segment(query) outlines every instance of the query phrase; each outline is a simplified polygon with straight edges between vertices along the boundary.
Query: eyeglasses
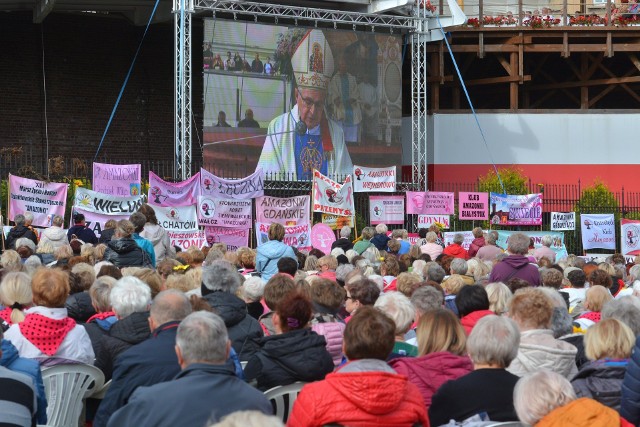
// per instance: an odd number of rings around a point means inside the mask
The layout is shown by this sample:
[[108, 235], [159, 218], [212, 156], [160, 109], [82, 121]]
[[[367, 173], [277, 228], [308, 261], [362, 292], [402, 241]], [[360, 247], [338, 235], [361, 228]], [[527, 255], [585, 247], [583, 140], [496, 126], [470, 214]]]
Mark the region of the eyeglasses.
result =
[[302, 95], [299, 95], [303, 102], [306, 108], [310, 109], [313, 107], [317, 108], [315, 109], [320, 109], [324, 107], [324, 100], [320, 101], [314, 101], [313, 99], [302, 97]]

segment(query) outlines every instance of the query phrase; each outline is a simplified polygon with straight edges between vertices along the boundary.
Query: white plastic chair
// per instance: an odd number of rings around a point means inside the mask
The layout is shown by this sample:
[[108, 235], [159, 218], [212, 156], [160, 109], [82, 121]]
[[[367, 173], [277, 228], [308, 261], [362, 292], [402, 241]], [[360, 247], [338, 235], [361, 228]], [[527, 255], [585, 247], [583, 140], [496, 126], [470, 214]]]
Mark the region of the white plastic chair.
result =
[[105, 383], [104, 384], [100, 389], [96, 389], [96, 391], [90, 396], [89, 397], [93, 399], [104, 399], [105, 396], [107, 392], [110, 387], [112, 381], [111, 379]]
[[292, 412], [294, 403], [303, 386], [308, 383], [302, 382], [297, 382], [295, 383], [283, 386], [278, 386], [264, 392], [265, 397], [272, 403], [275, 413], [274, 415], [286, 423], [289, 417]]
[[104, 383], [104, 376], [100, 369], [93, 366], [81, 364], [61, 365], [43, 369], [42, 374], [48, 405], [47, 409], [48, 425], [58, 427], [78, 427], [80, 418], [84, 407], [84, 400], [103, 387]]

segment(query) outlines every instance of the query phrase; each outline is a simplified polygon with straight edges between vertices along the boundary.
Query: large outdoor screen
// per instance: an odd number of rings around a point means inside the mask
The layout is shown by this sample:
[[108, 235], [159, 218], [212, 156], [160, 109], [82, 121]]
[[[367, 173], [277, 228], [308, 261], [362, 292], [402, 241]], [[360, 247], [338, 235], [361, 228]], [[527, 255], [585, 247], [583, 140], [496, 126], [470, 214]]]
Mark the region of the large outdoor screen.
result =
[[402, 46], [400, 36], [375, 33], [267, 25], [206, 18], [203, 45], [204, 159], [206, 167], [220, 176], [237, 177], [249, 175], [260, 165], [268, 174], [285, 173], [288, 179], [307, 180], [310, 176], [309, 170], [315, 168], [333, 176], [351, 173], [352, 164], [372, 167], [401, 166]]

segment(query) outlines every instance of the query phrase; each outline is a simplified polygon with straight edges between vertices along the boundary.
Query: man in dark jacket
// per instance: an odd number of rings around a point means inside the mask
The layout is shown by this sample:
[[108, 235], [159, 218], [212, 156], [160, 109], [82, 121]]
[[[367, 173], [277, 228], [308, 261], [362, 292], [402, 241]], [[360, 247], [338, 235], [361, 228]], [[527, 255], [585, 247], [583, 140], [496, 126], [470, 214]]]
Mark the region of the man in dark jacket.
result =
[[235, 376], [233, 369], [224, 364], [230, 353], [231, 345], [223, 319], [216, 314], [205, 312], [197, 312], [189, 315], [183, 320], [178, 328], [176, 339], [176, 355], [182, 371], [171, 381], [137, 389], [125, 406], [113, 414], [107, 426], [167, 427], [182, 426], [202, 426], [218, 421], [226, 415], [238, 411], [257, 410], [265, 414], [271, 415], [273, 411], [271, 405], [261, 392], [253, 388]]
[[211, 265], [203, 266], [201, 291], [203, 296], [212, 307], [223, 319], [228, 330], [228, 334], [233, 346], [241, 361], [246, 361], [256, 352], [259, 347], [256, 340], [263, 336], [263, 332], [257, 320], [248, 315], [246, 303], [234, 294], [241, 285], [241, 277], [234, 267], [226, 261], [216, 260]]
[[110, 294], [112, 308], [118, 320], [101, 339], [100, 346], [102, 350], [96, 357], [95, 366], [101, 369], [105, 375], [105, 381], [111, 379], [114, 363], [117, 356], [132, 346], [145, 340], [150, 336], [149, 315], [149, 310], [151, 302], [151, 292], [149, 286], [133, 276], [125, 276], [116, 283]]
[[27, 238], [33, 241], [36, 246], [38, 242], [36, 234], [28, 227], [25, 224], [25, 215], [19, 214], [14, 217], [15, 228], [14, 226], [9, 232], [6, 240], [5, 241], [5, 248], [16, 250], [15, 244], [16, 240], [20, 238]]
[[519, 278], [527, 281], [533, 286], [541, 286], [540, 276], [537, 265], [531, 264], [529, 260], [526, 256], [529, 246], [529, 237], [522, 233], [514, 233], [509, 237], [507, 250], [511, 254], [505, 258], [494, 266], [490, 276], [489, 282], [501, 282], [506, 283], [512, 278]]
[[353, 244], [350, 239], [351, 232], [351, 228], [347, 226], [343, 226], [340, 231], [340, 238], [333, 242], [331, 248], [332, 250], [337, 247], [342, 249], [346, 253], [348, 250], [353, 249]]
[[154, 300], [150, 310], [149, 325], [153, 332], [151, 337], [123, 352], [116, 360], [114, 367], [112, 383], [101, 403], [93, 423], [94, 427], [105, 427], [111, 415], [126, 404], [133, 393], [138, 387], [149, 386], [172, 379], [181, 371], [175, 351], [176, 333], [180, 321], [190, 314], [192, 309], [188, 299], [183, 293], [175, 290], [167, 290], [158, 294]]
[[96, 244], [98, 243], [98, 239], [93, 231], [86, 226], [85, 217], [82, 213], [75, 213], [73, 216], [74, 225], [67, 231], [67, 236], [70, 243], [74, 235], [78, 239], [86, 243]]

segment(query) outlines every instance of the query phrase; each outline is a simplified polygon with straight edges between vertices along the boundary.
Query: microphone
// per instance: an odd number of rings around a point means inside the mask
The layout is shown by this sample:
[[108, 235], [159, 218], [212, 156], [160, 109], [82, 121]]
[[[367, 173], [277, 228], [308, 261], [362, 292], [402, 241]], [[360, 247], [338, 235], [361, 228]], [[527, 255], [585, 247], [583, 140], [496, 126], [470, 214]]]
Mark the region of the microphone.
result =
[[294, 130], [280, 132], [262, 135], [257, 135], [245, 137], [233, 138], [220, 141], [209, 142], [202, 144], [205, 146], [218, 144], [232, 142], [257, 138], [264, 138], [268, 136], [282, 135], [285, 134], [295, 133], [300, 136], [306, 135], [308, 129], [306, 124], [301, 120], [295, 123]]

